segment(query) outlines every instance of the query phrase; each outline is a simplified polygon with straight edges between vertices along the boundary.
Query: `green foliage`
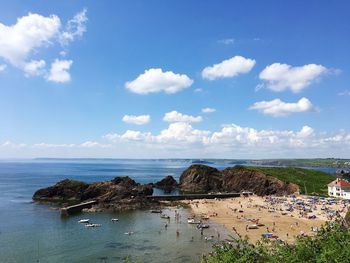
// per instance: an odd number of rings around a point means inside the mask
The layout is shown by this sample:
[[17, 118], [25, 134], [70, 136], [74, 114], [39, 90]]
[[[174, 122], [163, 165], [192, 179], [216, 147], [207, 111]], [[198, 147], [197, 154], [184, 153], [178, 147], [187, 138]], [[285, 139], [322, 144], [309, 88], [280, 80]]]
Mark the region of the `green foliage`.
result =
[[216, 247], [213, 252], [207, 259], [203, 259], [200, 263], [262, 263], [264, 262], [277, 263], [281, 262], [286, 263], [297, 263], [301, 262], [310, 263], [346, 263], [350, 261], [350, 230], [337, 223], [325, 225], [314, 237], [298, 237], [294, 245], [285, 244], [277, 241], [263, 240], [254, 245], [249, 244], [246, 239], [237, 241], [235, 245], [225, 245]]
[[250, 169], [262, 172], [268, 176], [273, 176], [286, 183], [293, 183], [298, 185], [302, 194], [305, 194], [305, 188], [308, 194], [312, 194], [327, 195], [327, 184], [334, 180], [335, 177], [327, 173], [319, 171], [309, 169], [297, 168], [271, 167], [247, 167]]

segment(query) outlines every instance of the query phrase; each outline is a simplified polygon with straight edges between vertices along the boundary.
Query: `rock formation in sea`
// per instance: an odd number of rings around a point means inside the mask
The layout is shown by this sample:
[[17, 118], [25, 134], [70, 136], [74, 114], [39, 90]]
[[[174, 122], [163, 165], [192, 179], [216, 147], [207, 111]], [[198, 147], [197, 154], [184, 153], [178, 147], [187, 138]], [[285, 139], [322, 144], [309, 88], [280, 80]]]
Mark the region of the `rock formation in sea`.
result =
[[288, 184], [274, 177], [267, 176], [262, 172], [253, 170], [242, 166], [238, 166], [227, 168], [221, 171], [215, 168], [204, 165], [192, 165], [181, 174], [180, 179], [180, 190], [186, 192], [198, 193], [215, 192], [233, 192], [250, 191], [261, 196], [274, 194], [275, 195], [291, 194], [299, 191], [299, 187], [295, 184], [289, 183]]
[[155, 184], [156, 187], [164, 190], [164, 192], [169, 193], [178, 186], [178, 184], [176, 180], [171, 176], [169, 175], [164, 178], [156, 183]]
[[53, 186], [41, 189], [35, 192], [33, 196], [33, 201], [49, 202], [53, 202], [65, 204], [77, 203], [90, 200], [96, 200], [98, 203], [98, 207], [104, 210], [122, 210], [144, 208], [150, 207], [154, 205], [154, 201], [144, 198], [146, 196], [153, 194], [153, 186], [148, 184], [142, 185], [137, 183], [129, 177], [116, 177], [110, 181], [102, 182], [85, 183], [80, 181], [66, 179], [57, 183]]

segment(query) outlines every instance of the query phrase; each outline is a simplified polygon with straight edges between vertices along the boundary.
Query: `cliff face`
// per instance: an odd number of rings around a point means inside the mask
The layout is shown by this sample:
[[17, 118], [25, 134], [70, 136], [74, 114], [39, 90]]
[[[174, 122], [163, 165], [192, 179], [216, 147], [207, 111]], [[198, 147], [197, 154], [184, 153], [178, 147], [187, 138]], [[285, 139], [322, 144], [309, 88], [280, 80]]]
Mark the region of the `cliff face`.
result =
[[184, 171], [180, 177], [180, 189], [185, 192], [201, 192], [201, 193], [213, 191], [219, 191], [222, 187], [222, 174], [218, 169], [204, 165], [196, 164], [191, 166]]
[[219, 191], [232, 192], [251, 191], [260, 196], [273, 194], [278, 195], [291, 194], [298, 191], [299, 187], [294, 184], [287, 184], [276, 178], [268, 176], [261, 172], [252, 170], [242, 166], [238, 166], [224, 169], [223, 171], [219, 171], [218, 169], [203, 165], [192, 165], [182, 173], [180, 180], [180, 188], [182, 191], [193, 192], [208, 192], [212, 191], [219, 192]]
[[133, 199], [137, 200], [137, 198], [153, 194], [153, 189], [151, 185], [142, 185], [138, 184], [133, 180], [128, 177], [115, 177], [112, 181], [104, 182], [86, 183], [67, 179], [59, 182], [53, 186], [36, 191], [33, 196], [33, 200], [37, 201], [56, 202], [80, 202], [93, 199], [104, 205], [108, 203], [117, 203], [121, 201], [125, 202], [128, 199]]

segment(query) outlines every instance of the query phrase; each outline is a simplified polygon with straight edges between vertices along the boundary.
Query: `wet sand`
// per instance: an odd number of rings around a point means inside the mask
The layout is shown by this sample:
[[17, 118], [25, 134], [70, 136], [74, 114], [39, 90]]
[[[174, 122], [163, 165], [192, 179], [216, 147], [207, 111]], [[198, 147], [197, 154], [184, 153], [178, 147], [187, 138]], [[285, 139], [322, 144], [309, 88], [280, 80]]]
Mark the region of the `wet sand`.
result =
[[[316, 233], [311, 229], [322, 226], [326, 221], [330, 221], [329, 214], [323, 210], [325, 207], [330, 210], [338, 210], [343, 216], [346, 210], [340, 202], [336, 204], [313, 204], [312, 206], [314, 211], [303, 215], [299, 214], [301, 210], [296, 209], [296, 205], [294, 205], [294, 212], [286, 211], [286, 207], [293, 205], [293, 198], [288, 198], [282, 199], [276, 198], [279, 202], [275, 203], [258, 196], [252, 196], [250, 197], [243, 197], [219, 200], [196, 200], [188, 201], [192, 208], [194, 214], [199, 215], [204, 214], [209, 215], [210, 219], [222, 225], [227, 229], [237, 234], [242, 237], [247, 236], [250, 242], [254, 243], [260, 239], [264, 233], [271, 233], [278, 238], [289, 243], [293, 243], [296, 236], [301, 234], [312, 235]], [[259, 223], [265, 226], [259, 226], [258, 229], [248, 229], [248, 227], [257, 223], [256, 219]], [[308, 200], [306, 196], [300, 196], [297, 200], [302, 200], [306, 202]], [[316, 219], [307, 219], [311, 215], [315, 215]]]

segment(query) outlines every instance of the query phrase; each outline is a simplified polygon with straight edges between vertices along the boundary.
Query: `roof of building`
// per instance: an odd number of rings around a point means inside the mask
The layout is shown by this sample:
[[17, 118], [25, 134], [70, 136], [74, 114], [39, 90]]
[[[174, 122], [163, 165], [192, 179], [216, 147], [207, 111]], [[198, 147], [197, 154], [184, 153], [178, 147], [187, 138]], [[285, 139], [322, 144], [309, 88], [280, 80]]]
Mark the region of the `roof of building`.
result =
[[337, 179], [328, 184], [328, 186], [332, 187], [337, 186], [341, 188], [350, 188], [350, 182], [347, 181], [342, 179], [337, 178]]

